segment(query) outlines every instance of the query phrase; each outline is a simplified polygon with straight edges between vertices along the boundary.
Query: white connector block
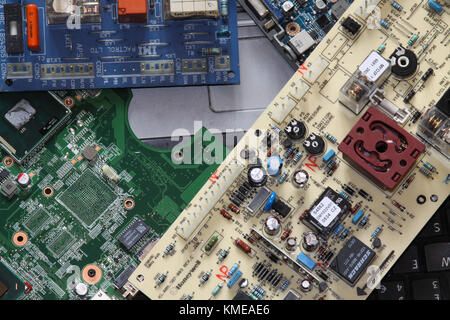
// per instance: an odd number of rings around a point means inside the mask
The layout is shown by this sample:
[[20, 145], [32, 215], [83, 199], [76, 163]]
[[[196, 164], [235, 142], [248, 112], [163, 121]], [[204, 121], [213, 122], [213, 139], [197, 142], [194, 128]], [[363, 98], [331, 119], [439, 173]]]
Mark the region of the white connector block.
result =
[[303, 78], [311, 83], [314, 83], [317, 79], [323, 72], [329, 64], [325, 59], [319, 56], [311, 65], [308, 69], [304, 74]]
[[309, 89], [311, 87], [304, 82], [300, 80], [301, 81], [293, 82], [291, 84], [291, 88], [289, 92], [291, 96], [297, 100], [300, 100], [306, 93]]
[[220, 174], [216, 174], [218, 180], [214, 180], [209, 183], [209, 188], [200, 197], [198, 196], [191, 202], [191, 206], [185, 209], [181, 215], [185, 217], [176, 228], [176, 231], [179, 236], [185, 240], [189, 240], [212, 209], [225, 192], [242, 171], [244, 167], [240, 163], [233, 162], [226, 167]]
[[380, 1], [381, 0], [363, 0], [356, 9], [355, 8], [354, 14], [358, 16], [364, 20], [366, 20], [369, 15], [374, 11]]
[[292, 110], [296, 105], [297, 103], [295, 100], [288, 96], [287, 96], [280, 98], [276, 101], [273, 103], [271, 111], [271, 118], [275, 121], [280, 124]]

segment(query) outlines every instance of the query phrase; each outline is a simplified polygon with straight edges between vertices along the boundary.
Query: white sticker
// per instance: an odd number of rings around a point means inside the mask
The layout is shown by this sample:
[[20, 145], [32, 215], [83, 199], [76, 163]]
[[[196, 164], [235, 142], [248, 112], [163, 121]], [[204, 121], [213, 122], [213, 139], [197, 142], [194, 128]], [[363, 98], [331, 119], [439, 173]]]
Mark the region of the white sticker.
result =
[[338, 216], [342, 209], [336, 205], [330, 198], [324, 197], [317, 206], [312, 209], [310, 213], [312, 217], [313, 217], [324, 227], [328, 227], [333, 220]]
[[369, 56], [365, 59], [359, 67], [359, 70], [371, 81], [375, 82], [388, 68], [390, 64], [389, 62], [376, 52], [371, 52]]

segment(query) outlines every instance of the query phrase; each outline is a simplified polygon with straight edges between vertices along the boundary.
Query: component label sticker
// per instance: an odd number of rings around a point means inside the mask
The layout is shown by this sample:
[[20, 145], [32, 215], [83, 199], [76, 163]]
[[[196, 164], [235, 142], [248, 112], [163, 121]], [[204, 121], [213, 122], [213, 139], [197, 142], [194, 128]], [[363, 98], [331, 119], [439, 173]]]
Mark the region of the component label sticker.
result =
[[313, 217], [324, 227], [328, 227], [333, 220], [338, 216], [341, 211], [341, 207], [340, 209], [330, 198], [326, 197], [324, 197], [317, 206], [312, 209], [310, 213], [312, 217]]
[[359, 69], [363, 74], [367, 76], [368, 79], [375, 82], [384, 72], [389, 66], [389, 62], [385, 60], [382, 56], [375, 52], [371, 52], [369, 56], [362, 62], [359, 68]]

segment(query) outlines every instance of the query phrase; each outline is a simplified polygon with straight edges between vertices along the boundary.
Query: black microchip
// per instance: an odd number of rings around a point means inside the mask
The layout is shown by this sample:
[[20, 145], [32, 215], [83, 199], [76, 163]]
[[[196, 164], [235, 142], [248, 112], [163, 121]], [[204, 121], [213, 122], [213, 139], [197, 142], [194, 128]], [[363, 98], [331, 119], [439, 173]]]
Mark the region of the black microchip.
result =
[[436, 106], [439, 110], [443, 112], [446, 116], [450, 117], [450, 88], [449, 88], [440, 99], [437, 103]]
[[127, 229], [127, 230], [120, 235], [118, 239], [118, 240], [127, 250], [131, 250], [150, 230], [150, 228], [145, 222], [140, 219], [136, 219]]
[[330, 265], [331, 269], [334, 271], [347, 282], [351, 285], [354, 285], [369, 265], [375, 256], [375, 252], [355, 237], [353, 235], [344, 245]]
[[60, 120], [56, 117], [53, 117], [49, 122], [40, 129], [40, 133], [43, 135], [47, 134], [59, 121]]
[[0, 298], [4, 296], [8, 290], [8, 287], [4, 283], [0, 281]]
[[320, 17], [316, 19], [316, 23], [322, 28], [323, 28], [329, 24], [330, 22], [330, 21], [326, 15], [321, 15]]
[[23, 22], [22, 13], [22, 4], [4, 4], [4, 12], [6, 44], [6, 52], [9, 54], [20, 54], [24, 52]]
[[284, 300], [300, 300], [300, 296], [295, 292], [290, 290], [283, 299]]
[[234, 296], [233, 300], [252, 300], [247, 294], [240, 290], [239, 290], [235, 296]]
[[6, 177], [7, 179], [9, 175], [9, 171], [5, 169], [2, 169], [0, 172], [0, 183], [1, 183], [6, 180]]
[[276, 199], [273, 204], [272, 207], [272, 209], [284, 218], [290, 213], [291, 209], [290, 207], [281, 200], [280, 199]]
[[317, 230], [317, 231], [323, 238], [327, 239], [335, 228], [351, 207], [351, 204], [342, 196], [329, 187], [326, 188], [326, 189], [307, 212], [303, 220], [308, 223]]
[[353, 35], [355, 35], [358, 31], [360, 29], [361, 25], [359, 24], [354, 20], [350, 17], [348, 17], [343, 21], [342, 25], [347, 31]]
[[118, 289], [122, 289], [124, 286], [128, 281], [128, 280], [132, 274], [136, 269], [135, 266], [131, 265], [121, 273], [114, 281], [114, 286]]

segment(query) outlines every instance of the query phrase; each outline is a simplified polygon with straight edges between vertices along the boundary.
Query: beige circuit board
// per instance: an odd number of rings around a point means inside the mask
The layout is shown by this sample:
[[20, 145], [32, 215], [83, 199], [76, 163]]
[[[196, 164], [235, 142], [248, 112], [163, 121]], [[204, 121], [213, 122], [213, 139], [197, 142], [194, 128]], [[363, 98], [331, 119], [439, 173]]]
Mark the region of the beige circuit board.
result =
[[[374, 279], [384, 276], [390, 268], [449, 194], [448, 177], [450, 170], [449, 160], [429, 144], [408, 173], [393, 190], [382, 189], [343, 158], [338, 146], [367, 110], [368, 105], [357, 115], [339, 102], [339, 90], [372, 51], [380, 50], [382, 56], [387, 60], [400, 44], [416, 53], [418, 62], [417, 72], [403, 80], [391, 74], [382, 86], [386, 99], [406, 112], [405, 119], [396, 123], [415, 137], [420, 121], [412, 121], [417, 110], [424, 115], [439, 99], [449, 87], [450, 79], [449, 57], [450, 18], [446, 7], [440, 15], [429, 10], [426, 1], [398, 1], [403, 8], [400, 12], [386, 1], [356, 1], [348, 10], [306, 61], [303, 69], [299, 69], [207, 183], [159, 241], [130, 278], [131, 283], [152, 299], [232, 299], [240, 292], [254, 299], [365, 299], [370, 293]], [[300, 142], [298, 146], [303, 155], [297, 163], [285, 161], [282, 172], [288, 174], [284, 182], [269, 176], [265, 186], [291, 208], [290, 213], [284, 218], [278, 216], [279, 230], [276, 234], [265, 226], [269, 216], [276, 215], [257, 206], [253, 213], [246, 208], [261, 188], [256, 188], [248, 194], [236, 213], [229, 209], [231, 195], [247, 180], [248, 162], [247, 155], [253, 151], [266, 165], [268, 150], [282, 155], [285, 151], [265, 147], [267, 133], [274, 135], [279, 127], [282, 132], [293, 118], [304, 122], [307, 129], [306, 138], [311, 133], [322, 136], [329, 135], [323, 154], [314, 157], [307, 155]], [[351, 222], [356, 213], [350, 212], [340, 221], [347, 235], [330, 236], [326, 242], [323, 238], [315, 247], [304, 246], [304, 234], [315, 230], [304, 223], [304, 213], [312, 207], [328, 186], [339, 193], [346, 184], [356, 191], [349, 199], [352, 207], [359, 206], [367, 220], [365, 224]], [[331, 268], [332, 262], [354, 236], [375, 254], [356, 261], [363, 270], [353, 284], [345, 281], [343, 276]], [[292, 174], [300, 168], [309, 173], [309, 181], [301, 188], [294, 186]], [[329, 176], [322, 156], [334, 148], [337, 167]], [[343, 29], [342, 22], [349, 16], [361, 26], [354, 36]], [[389, 28], [370, 28], [378, 9], [382, 19], [390, 24]], [[291, 230], [289, 237], [297, 239], [296, 245], [288, 247], [283, 235], [287, 228]], [[434, 74], [421, 86], [421, 78], [430, 67]], [[417, 92], [408, 104], [402, 101], [413, 87]], [[416, 42], [408, 46], [412, 33], [420, 35]], [[434, 171], [426, 171], [423, 166], [427, 162], [434, 166]], [[236, 263], [239, 267], [230, 278], [226, 277]], [[232, 216], [230, 220], [221, 215], [222, 209]], [[236, 245], [237, 239], [242, 241], [249, 247]], [[371, 196], [358, 194], [358, 189], [362, 189]], [[351, 255], [342, 254], [343, 259], [351, 259]], [[323, 262], [328, 254], [333, 258]], [[255, 140], [259, 147], [253, 148]], [[263, 278], [261, 269], [267, 274]], [[239, 274], [238, 280], [232, 277]]]

